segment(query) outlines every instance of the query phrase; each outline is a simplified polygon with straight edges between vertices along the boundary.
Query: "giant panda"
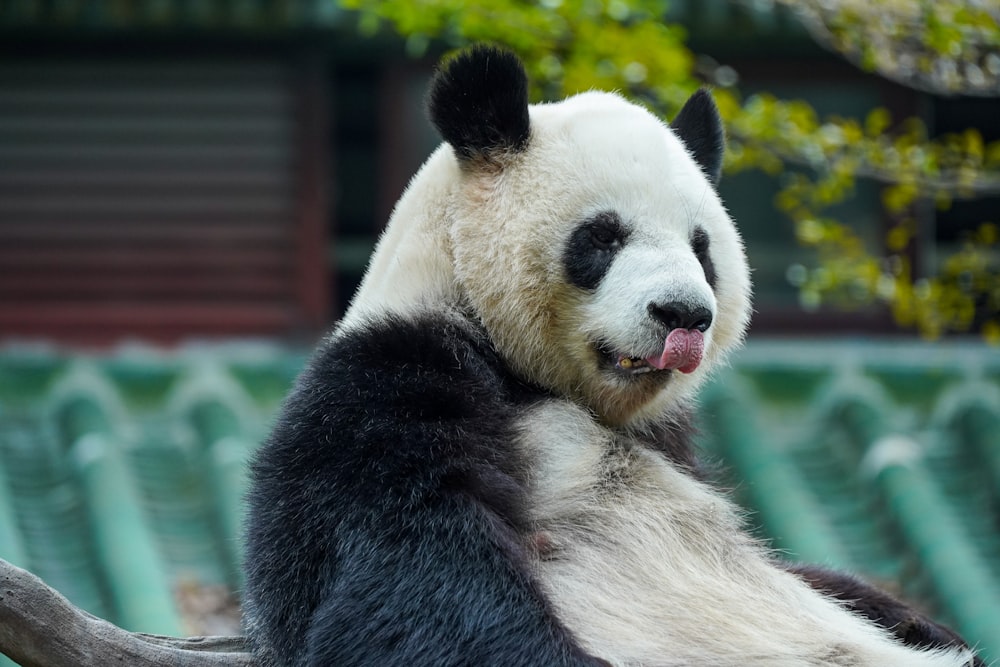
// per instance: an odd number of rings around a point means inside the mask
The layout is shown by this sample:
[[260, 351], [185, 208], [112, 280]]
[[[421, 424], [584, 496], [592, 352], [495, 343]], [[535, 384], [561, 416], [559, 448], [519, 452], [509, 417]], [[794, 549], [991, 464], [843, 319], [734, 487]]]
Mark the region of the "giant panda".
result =
[[979, 663], [957, 635], [855, 578], [812, 567], [787, 567], [747, 532], [739, 509], [707, 480], [692, 449], [692, 404], [699, 385], [741, 341], [751, 311], [749, 272], [738, 233], [717, 194], [724, 134], [710, 93], [696, 92], [669, 126], [614, 93], [587, 92], [553, 104], [528, 105], [526, 73], [515, 55], [482, 45], [463, 52], [440, 68], [429, 88], [428, 114], [446, 142], [425, 162], [395, 209], [351, 306], [295, 383], [270, 436], [253, 460], [246, 535], [244, 617], [256, 658], [262, 666], [560, 666], [564, 665], [956, 667]]

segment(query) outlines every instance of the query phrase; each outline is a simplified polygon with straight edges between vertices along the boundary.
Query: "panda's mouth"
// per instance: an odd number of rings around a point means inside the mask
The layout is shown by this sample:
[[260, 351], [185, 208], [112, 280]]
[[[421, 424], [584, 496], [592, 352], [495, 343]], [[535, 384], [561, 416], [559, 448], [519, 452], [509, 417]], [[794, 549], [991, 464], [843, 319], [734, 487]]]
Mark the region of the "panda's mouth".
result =
[[653, 366], [642, 356], [634, 356], [617, 351], [609, 344], [602, 342], [595, 345], [601, 364], [605, 368], [618, 374], [632, 376], [658, 372], [670, 373], [670, 369], [658, 369]]
[[701, 363], [704, 351], [704, 339], [701, 330], [672, 329], [666, 337], [661, 351], [647, 356], [633, 355], [616, 351], [606, 343], [597, 344], [597, 350], [605, 364], [617, 372], [629, 375], [639, 375], [656, 371], [669, 373], [674, 370], [687, 374], [696, 370]]
[[[613, 366], [617, 371], [631, 375], [636, 375], [658, 371], [643, 358], [624, 355], [617, 355], [611, 354], [610, 357], [613, 361]], [[669, 374], [670, 369], [662, 369]]]

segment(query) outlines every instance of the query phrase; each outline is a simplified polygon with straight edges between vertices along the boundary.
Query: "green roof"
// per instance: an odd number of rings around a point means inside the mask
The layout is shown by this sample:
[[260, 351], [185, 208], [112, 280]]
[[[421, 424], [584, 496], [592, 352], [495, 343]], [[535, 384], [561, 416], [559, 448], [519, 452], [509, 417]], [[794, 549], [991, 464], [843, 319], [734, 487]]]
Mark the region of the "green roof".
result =
[[[708, 456], [720, 460], [737, 499], [750, 510], [750, 522], [786, 556], [854, 571], [924, 604], [934, 616], [956, 627], [990, 659], [1000, 658], [1000, 365], [999, 351], [976, 343], [946, 344], [763, 340], [751, 342], [705, 391], [701, 404], [702, 442]], [[38, 346], [0, 349], [0, 556], [34, 572], [82, 608], [133, 630], [166, 634], [197, 633], [177, 596], [189, 584], [233, 591], [240, 589], [238, 560], [245, 463], [307, 355], [267, 344], [191, 347], [168, 353], [136, 347], [94, 357]]]

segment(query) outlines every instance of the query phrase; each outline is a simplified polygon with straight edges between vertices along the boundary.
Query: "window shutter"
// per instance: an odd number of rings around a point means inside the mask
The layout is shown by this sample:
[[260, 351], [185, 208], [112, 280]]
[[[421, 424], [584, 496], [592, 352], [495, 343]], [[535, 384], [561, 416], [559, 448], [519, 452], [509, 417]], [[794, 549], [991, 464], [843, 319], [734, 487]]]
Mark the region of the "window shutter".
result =
[[109, 61], [0, 63], [0, 337], [44, 337], [63, 341], [101, 343], [132, 337], [163, 341], [193, 336], [280, 335], [316, 328], [322, 323], [324, 304], [303, 297], [302, 276], [323, 279], [323, 272], [301, 267], [302, 261], [322, 262], [323, 231], [321, 203], [304, 191], [315, 185], [303, 181], [320, 177], [303, 157], [303, 97], [289, 68], [278, 61]]

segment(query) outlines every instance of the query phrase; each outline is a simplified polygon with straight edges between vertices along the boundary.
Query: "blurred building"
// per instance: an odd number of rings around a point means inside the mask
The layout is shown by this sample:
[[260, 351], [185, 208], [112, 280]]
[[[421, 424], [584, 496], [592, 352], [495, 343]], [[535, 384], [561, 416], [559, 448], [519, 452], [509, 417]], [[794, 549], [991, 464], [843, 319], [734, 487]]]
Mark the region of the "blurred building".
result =
[[3, 2], [0, 11], [0, 337], [44, 338], [67, 343], [101, 344], [131, 338], [165, 343], [191, 337], [263, 336], [311, 341], [343, 306], [336, 275], [356, 276], [364, 255], [378, 229], [375, 198], [393, 170], [379, 150], [382, 127], [403, 131], [394, 117], [403, 113], [393, 76], [415, 66], [404, 60], [398, 45], [357, 40], [332, 2]]
[[[68, 343], [109, 343], [129, 337], [162, 342], [192, 337], [262, 336], [310, 341], [341, 313], [358, 281], [375, 238], [404, 185], [438, 140], [423, 116], [422, 95], [435, 58], [408, 59], [398, 40], [353, 35], [355, 19], [327, 0], [246, 0], [113, 2], [8, 0], [0, 4], [0, 337], [41, 337]], [[988, 140], [1000, 138], [1000, 102], [989, 99], [937, 99], [862, 73], [816, 46], [789, 14], [721, 0], [672, 3], [671, 17], [688, 27], [694, 52], [708, 54], [699, 66], [734, 65], [746, 94], [761, 90], [809, 100], [819, 112], [861, 116], [874, 106], [885, 106], [897, 116], [921, 115], [935, 133], [978, 126]], [[796, 245], [791, 224], [773, 210], [777, 183], [765, 174], [749, 173], [723, 180], [722, 193], [746, 237], [757, 286], [755, 333], [813, 333], [893, 331], [885, 312], [803, 312], [785, 272], [796, 262], [809, 263], [807, 252]], [[956, 203], [949, 212], [921, 211], [922, 225], [912, 257], [918, 272], [934, 268], [939, 256], [1000, 205], [995, 199]], [[838, 211], [866, 239], [878, 246], [889, 223], [881, 218], [878, 185], [862, 182], [857, 196]]]

